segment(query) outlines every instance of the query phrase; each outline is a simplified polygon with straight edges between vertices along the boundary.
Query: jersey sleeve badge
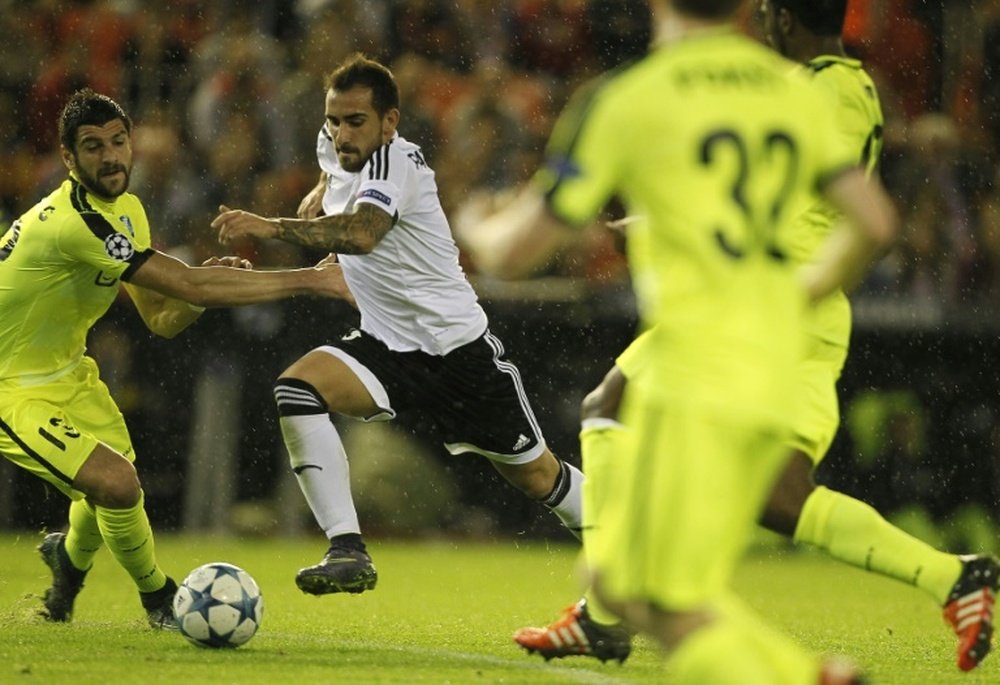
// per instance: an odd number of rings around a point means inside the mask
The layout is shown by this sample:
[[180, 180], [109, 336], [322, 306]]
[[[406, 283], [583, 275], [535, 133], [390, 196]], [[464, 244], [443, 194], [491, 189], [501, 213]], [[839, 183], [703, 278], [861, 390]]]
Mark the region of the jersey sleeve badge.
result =
[[105, 251], [109, 257], [118, 261], [129, 261], [135, 253], [135, 249], [130, 239], [122, 233], [114, 232], [106, 237], [104, 240]]

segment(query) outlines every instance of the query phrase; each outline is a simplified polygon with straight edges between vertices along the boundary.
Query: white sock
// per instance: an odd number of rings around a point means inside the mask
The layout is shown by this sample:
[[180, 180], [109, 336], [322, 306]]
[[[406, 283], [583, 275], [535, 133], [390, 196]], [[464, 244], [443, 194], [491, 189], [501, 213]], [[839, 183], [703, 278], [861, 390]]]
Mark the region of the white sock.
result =
[[584, 481], [584, 475], [580, 470], [564, 461], [560, 460], [561, 471], [557, 479], [553, 491], [541, 502], [556, 515], [571, 532], [579, 538], [581, 534], [582, 522], [582, 485]]
[[280, 424], [285, 444], [289, 454], [291, 468], [317, 522], [329, 538], [344, 533], [360, 533], [360, 527], [351, 492], [348, 459], [339, 435], [328, 415], [281, 416]]
[[326, 403], [312, 385], [298, 379], [282, 378], [275, 385], [274, 392], [280, 416], [280, 424], [291, 467], [296, 476], [300, 487], [317, 522], [329, 538], [346, 533], [360, 534], [360, 528], [351, 492], [348, 459], [339, 435], [327, 411]]

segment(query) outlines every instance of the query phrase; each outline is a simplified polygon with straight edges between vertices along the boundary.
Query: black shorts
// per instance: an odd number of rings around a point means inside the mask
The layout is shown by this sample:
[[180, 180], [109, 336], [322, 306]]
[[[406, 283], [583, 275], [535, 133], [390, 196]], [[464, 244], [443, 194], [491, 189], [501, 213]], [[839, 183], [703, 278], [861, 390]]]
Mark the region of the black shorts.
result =
[[421, 351], [394, 352], [380, 341], [358, 329], [354, 329], [335, 343], [317, 349], [338, 357], [350, 367], [364, 384], [382, 411], [366, 420], [388, 420], [403, 412], [418, 409], [434, 420], [441, 432], [446, 449], [451, 453], [473, 452], [501, 462], [516, 464], [532, 461], [545, 450], [545, 442], [525, 392], [518, 368], [506, 358], [502, 343], [487, 330], [481, 337], [442, 356], [428, 354]]

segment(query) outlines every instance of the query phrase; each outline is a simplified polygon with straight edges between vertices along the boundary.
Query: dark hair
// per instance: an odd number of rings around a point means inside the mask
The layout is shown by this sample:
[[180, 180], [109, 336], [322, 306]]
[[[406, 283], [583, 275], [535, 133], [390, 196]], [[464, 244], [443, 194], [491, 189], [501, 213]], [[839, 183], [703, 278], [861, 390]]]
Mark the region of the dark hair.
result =
[[79, 127], [86, 125], [101, 126], [115, 119], [121, 119], [126, 129], [130, 134], [132, 127], [132, 122], [121, 106], [110, 97], [97, 93], [89, 88], [84, 88], [75, 92], [69, 99], [61, 112], [58, 124], [58, 131], [60, 143], [69, 151], [75, 152], [76, 137]]
[[372, 106], [381, 118], [390, 110], [399, 108], [399, 90], [391, 71], [386, 67], [378, 62], [370, 59], [361, 53], [354, 53], [348, 57], [325, 78], [326, 90], [345, 91], [359, 85], [372, 89]]
[[772, 0], [775, 10], [786, 9], [801, 24], [810, 31], [820, 36], [839, 36], [842, 32], [847, 10], [847, 0]]
[[647, 0], [590, 0], [587, 7], [586, 15], [589, 34], [591, 38], [593, 52], [602, 70], [609, 70], [641, 57], [647, 53], [652, 34], [652, 23], [650, 9]]
[[683, 14], [698, 18], [711, 19], [722, 19], [734, 15], [741, 5], [742, 0], [673, 0], [674, 9]]

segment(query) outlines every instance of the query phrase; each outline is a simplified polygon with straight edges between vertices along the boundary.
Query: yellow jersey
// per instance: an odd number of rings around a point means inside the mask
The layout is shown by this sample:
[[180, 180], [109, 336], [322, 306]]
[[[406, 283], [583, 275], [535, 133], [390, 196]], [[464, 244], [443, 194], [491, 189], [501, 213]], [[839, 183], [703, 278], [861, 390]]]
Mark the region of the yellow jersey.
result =
[[825, 104], [790, 63], [767, 48], [727, 27], [702, 31], [656, 49], [645, 58], [574, 99], [560, 118], [548, 149], [546, 166], [536, 177], [555, 216], [570, 224], [582, 225], [598, 213], [612, 196], [620, 197], [630, 214], [644, 218], [629, 227], [628, 253], [638, 305], [644, 324], [654, 330], [656, 350], [646, 390], [660, 401], [680, 401], [739, 418], [787, 425], [792, 409], [795, 365], [801, 353], [804, 297], [790, 253], [793, 220], [818, 200], [822, 186], [843, 171], [857, 166], [857, 155], [845, 147]]
[[73, 175], [13, 223], [0, 240], [0, 381], [41, 382], [60, 376], [75, 367], [85, 353], [86, 337], [91, 326], [105, 313], [119, 292], [119, 281], [127, 279], [151, 255], [149, 226], [144, 208], [137, 197], [127, 192], [109, 202], [91, 194]]
[[[876, 87], [859, 60], [836, 55], [823, 55], [810, 60], [805, 66], [805, 73], [823, 97], [827, 97], [836, 126], [845, 146], [854, 152], [857, 160], [869, 175], [874, 174], [881, 154], [884, 120]], [[843, 292], [837, 292], [818, 303], [807, 314], [806, 330], [809, 334], [826, 342], [847, 348], [851, 331], [851, 313], [848, 298]], [[801, 263], [811, 260], [828, 237], [839, 217], [836, 211], [822, 200], [805, 212], [798, 220], [790, 242], [790, 253], [793, 259]]]

